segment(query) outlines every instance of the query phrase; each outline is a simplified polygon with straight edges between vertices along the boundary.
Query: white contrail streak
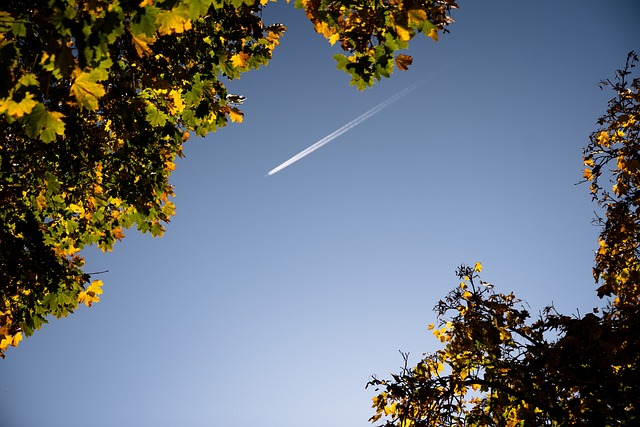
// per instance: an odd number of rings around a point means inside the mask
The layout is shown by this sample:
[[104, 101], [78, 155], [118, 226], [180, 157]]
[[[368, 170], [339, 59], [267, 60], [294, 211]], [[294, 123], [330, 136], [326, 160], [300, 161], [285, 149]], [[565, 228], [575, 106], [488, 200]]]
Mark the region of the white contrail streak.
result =
[[341, 127], [318, 141], [304, 150], [287, 160], [267, 173], [267, 176], [271, 176], [310, 154], [345, 133], [372, 117], [393, 103], [414, 90], [427, 80], [424, 80], [408, 87], [389, 98]]

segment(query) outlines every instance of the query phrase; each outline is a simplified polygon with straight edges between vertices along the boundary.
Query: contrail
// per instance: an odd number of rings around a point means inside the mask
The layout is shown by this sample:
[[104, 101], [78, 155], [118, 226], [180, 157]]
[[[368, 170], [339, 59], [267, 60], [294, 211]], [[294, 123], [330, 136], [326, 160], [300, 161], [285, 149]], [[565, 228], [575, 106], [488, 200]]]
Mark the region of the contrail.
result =
[[406, 88], [374, 107], [364, 113], [318, 141], [304, 150], [284, 162], [267, 173], [267, 176], [271, 176], [308, 155], [347, 132], [378, 113], [401, 98], [414, 90], [428, 80], [426, 79]]

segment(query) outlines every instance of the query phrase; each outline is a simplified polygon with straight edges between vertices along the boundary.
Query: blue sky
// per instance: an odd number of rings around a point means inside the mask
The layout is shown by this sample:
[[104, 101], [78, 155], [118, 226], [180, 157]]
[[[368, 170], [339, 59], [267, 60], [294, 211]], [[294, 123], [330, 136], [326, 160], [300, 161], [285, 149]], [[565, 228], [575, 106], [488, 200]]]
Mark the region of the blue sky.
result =
[[[628, 51], [640, 49], [639, 6], [636, 0], [496, 2], [461, 1], [451, 31], [436, 43], [426, 38], [415, 39], [408, 53], [414, 56], [414, 66], [362, 93], [348, 85], [348, 77], [335, 69], [333, 50], [291, 4], [268, 5], [264, 20], [284, 23], [288, 29], [269, 66], [246, 75], [228, 87], [246, 96], [245, 119], [205, 138], [189, 140], [174, 176], [177, 214], [159, 240], [130, 230], [111, 254], [87, 250], [88, 271], [108, 270], [100, 303], [47, 325], [0, 361], [0, 424], [12, 427], [137, 426], [193, 426], [364, 427], [372, 413], [369, 402], [374, 392], [363, 388], [372, 373], [383, 377], [398, 371], [403, 361], [397, 350], [410, 351], [412, 362], [439, 344], [425, 328], [436, 319], [431, 308], [456, 284], [455, 269], [460, 263], [484, 263], [483, 277], [501, 292], [513, 291], [531, 305], [532, 313], [553, 302], [563, 312], [587, 311], [598, 304], [590, 272], [598, 230], [590, 224], [594, 209], [586, 185], [575, 185], [581, 178], [581, 150], [612, 95], [599, 89], [597, 83], [623, 65]], [[427, 77], [427, 83], [320, 150], [271, 177], [264, 177], [269, 170], [402, 89]]]

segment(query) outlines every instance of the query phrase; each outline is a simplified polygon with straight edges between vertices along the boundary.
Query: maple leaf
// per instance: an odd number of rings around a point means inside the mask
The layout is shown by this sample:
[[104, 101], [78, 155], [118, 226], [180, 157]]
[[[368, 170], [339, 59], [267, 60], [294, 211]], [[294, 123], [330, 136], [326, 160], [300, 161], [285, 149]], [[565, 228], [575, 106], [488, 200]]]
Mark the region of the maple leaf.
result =
[[181, 33], [192, 28], [189, 10], [186, 6], [179, 6], [172, 9], [159, 12], [156, 18], [156, 22], [159, 26], [158, 30], [160, 34], [164, 34]]
[[396, 58], [396, 64], [399, 70], [406, 71], [408, 70], [408, 66], [412, 64], [413, 60], [411, 56], [403, 54], [399, 54]]
[[46, 207], [46, 196], [42, 193], [41, 193], [35, 199], [38, 210], [41, 211]]
[[102, 289], [103, 283], [101, 280], [94, 280], [90, 285], [85, 291], [81, 291], [78, 295], [78, 303], [84, 303], [88, 308], [95, 302], [99, 302], [100, 300], [99, 296], [103, 293]]
[[236, 108], [231, 108], [229, 112], [229, 115], [232, 122], [241, 123], [243, 120], [243, 112]]
[[27, 92], [24, 97], [20, 102], [16, 102], [11, 98], [7, 98], [0, 100], [0, 113], [5, 113], [9, 115], [15, 119], [22, 117], [23, 115], [31, 113], [32, 109], [36, 106], [36, 101], [33, 100], [33, 94]]
[[141, 34], [138, 35], [132, 34], [132, 40], [135, 48], [137, 52], [140, 57], [147, 56], [151, 55], [153, 53], [151, 49], [148, 44], [156, 41], [156, 36], [151, 37]]
[[397, 25], [396, 25], [395, 29], [398, 36], [402, 41], [409, 41], [411, 38], [410, 32], [406, 29], [401, 26]]
[[243, 68], [247, 66], [247, 60], [249, 59], [249, 55], [247, 53], [243, 52], [239, 52], [231, 56], [231, 61], [234, 66]]
[[414, 25], [417, 26], [421, 24], [427, 19], [427, 15], [425, 11], [424, 10], [414, 9], [415, 10], [410, 10], [407, 12], [408, 16], [408, 21], [410, 25]]
[[106, 94], [104, 87], [97, 81], [106, 79], [108, 76], [106, 71], [101, 69], [94, 69], [89, 72], [82, 72], [76, 69], [74, 72], [75, 78], [70, 90], [71, 93], [76, 99], [81, 106], [90, 110], [98, 110], [98, 99]]
[[190, 16], [194, 18], [197, 17], [204, 16], [207, 12], [209, 8], [214, 2], [214, 0], [190, 0], [189, 2]]
[[30, 114], [26, 118], [26, 129], [27, 135], [33, 138], [37, 137], [41, 140], [46, 143], [54, 141], [56, 139], [56, 135], [64, 135], [65, 125], [62, 118], [65, 117], [62, 113], [58, 112], [47, 111], [42, 103], [37, 103]]
[[160, 126], [164, 126], [168, 117], [166, 114], [156, 108], [156, 106], [152, 104], [148, 104], [146, 108], [147, 116], [146, 114], [146, 119], [151, 125], [155, 127]]

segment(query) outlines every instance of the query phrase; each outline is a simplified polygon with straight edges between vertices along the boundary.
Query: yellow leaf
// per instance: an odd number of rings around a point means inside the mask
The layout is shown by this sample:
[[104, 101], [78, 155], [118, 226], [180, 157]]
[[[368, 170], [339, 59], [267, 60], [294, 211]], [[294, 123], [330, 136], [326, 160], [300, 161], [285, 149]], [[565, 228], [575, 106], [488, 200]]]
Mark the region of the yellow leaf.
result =
[[45, 206], [46, 208], [46, 196], [42, 193], [36, 197], [36, 204], [39, 211], [41, 211]]
[[229, 115], [232, 122], [241, 123], [242, 123], [243, 119], [243, 112], [239, 110], [236, 108], [231, 108], [229, 112]]
[[0, 113], [6, 113], [15, 119], [19, 118], [26, 114], [29, 114], [37, 104], [33, 99], [33, 94], [27, 92], [24, 97], [21, 101], [17, 103], [11, 98], [0, 99]]
[[587, 180], [592, 180], [593, 178], [593, 174], [591, 169], [589, 168], [585, 168], [583, 173], [583, 177]]
[[11, 342], [11, 338], [13, 337], [8, 336], [10, 337], [6, 337], [1, 340], [0, 341], [0, 351], [4, 351], [7, 349]]
[[329, 27], [327, 23], [324, 21], [321, 22], [316, 24], [315, 27], [316, 32], [317, 32], [321, 34], [326, 38], [330, 38], [333, 34], [334, 35], [336, 31], [331, 27]]
[[90, 285], [85, 291], [81, 291], [78, 296], [78, 303], [84, 303], [89, 308], [94, 302], [99, 302], [100, 300], [98, 295], [101, 295], [103, 291], [102, 290], [103, 282], [100, 280], [94, 280]]
[[106, 71], [95, 69], [90, 72], [81, 72], [78, 70], [74, 71], [75, 78], [70, 90], [71, 93], [76, 99], [81, 106], [90, 110], [98, 110], [98, 99], [106, 94], [104, 87], [97, 81], [107, 78]]
[[329, 37], [329, 42], [332, 46], [333, 45], [340, 39], [340, 36], [337, 32]]
[[147, 56], [151, 55], [153, 53], [151, 49], [148, 44], [156, 41], [156, 36], [150, 37], [143, 34], [138, 35], [132, 34], [132, 40], [137, 52], [140, 57]]
[[438, 34], [436, 29], [431, 29], [427, 36], [428, 37], [432, 38], [433, 40], [437, 42], [438, 40]]
[[414, 10], [410, 10], [407, 12], [408, 16], [408, 21], [410, 25], [419, 25], [423, 23], [427, 18], [427, 14], [424, 10], [416, 9]]
[[239, 52], [231, 56], [231, 60], [232, 64], [236, 67], [241, 67], [243, 68], [247, 66], [247, 60], [249, 59], [249, 55], [247, 53], [243, 52]]
[[165, 10], [158, 13], [156, 17], [156, 22], [159, 26], [158, 30], [160, 34], [164, 34], [181, 33], [192, 28], [188, 7], [181, 5], [169, 10]]
[[462, 298], [467, 299], [472, 296], [472, 293], [468, 291], [465, 291], [462, 296]]
[[609, 145], [609, 136], [607, 132], [605, 131], [603, 131], [599, 133], [597, 138], [598, 144], [603, 145], [601, 146], [608, 147]]
[[84, 213], [84, 208], [81, 206], [73, 203], [69, 205], [69, 207], [72, 211], [72, 212], [81, 214]]
[[412, 38], [408, 30], [398, 25], [397, 24], [395, 28], [398, 35], [398, 37], [403, 41], [408, 41]]
[[17, 347], [19, 343], [23, 338], [22, 334], [23, 333], [19, 332], [17, 334], [13, 336], [11, 344], [12, 346]]
[[476, 262], [475, 266], [474, 267], [474, 271], [479, 272], [483, 271], [482, 270], [482, 264], [480, 262]]
[[182, 113], [186, 106], [183, 100], [180, 92], [174, 89], [169, 92], [169, 97], [172, 102], [168, 107], [169, 113], [173, 115]]

